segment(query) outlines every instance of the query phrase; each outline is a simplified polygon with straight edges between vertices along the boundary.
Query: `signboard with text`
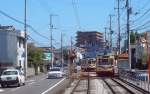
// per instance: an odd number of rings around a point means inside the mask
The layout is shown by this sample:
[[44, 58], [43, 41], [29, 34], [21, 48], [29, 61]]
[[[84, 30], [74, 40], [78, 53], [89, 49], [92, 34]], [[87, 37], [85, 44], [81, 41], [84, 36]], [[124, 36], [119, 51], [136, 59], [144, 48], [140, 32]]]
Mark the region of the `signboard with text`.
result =
[[51, 57], [51, 55], [53, 54], [49, 53], [44, 53], [44, 57], [43, 60], [51, 60], [52, 55]]

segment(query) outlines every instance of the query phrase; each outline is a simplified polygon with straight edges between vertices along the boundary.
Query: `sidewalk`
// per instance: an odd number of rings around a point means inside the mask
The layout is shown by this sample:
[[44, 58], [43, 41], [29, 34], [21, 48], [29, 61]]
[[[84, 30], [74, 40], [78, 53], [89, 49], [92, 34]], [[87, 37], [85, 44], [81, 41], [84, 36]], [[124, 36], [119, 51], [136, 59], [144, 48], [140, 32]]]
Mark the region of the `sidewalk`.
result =
[[41, 73], [37, 75], [28, 76], [26, 80], [38, 80], [44, 78], [46, 78], [46, 73]]

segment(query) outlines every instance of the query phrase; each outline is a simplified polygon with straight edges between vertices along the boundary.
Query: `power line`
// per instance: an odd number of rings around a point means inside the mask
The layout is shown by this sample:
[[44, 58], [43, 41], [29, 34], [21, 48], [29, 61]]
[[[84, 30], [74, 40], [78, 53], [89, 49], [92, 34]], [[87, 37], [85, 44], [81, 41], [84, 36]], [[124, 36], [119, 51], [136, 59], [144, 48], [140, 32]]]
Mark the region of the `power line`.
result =
[[[0, 10], [0, 14], [1, 14], [14, 21], [20, 24], [25, 25], [25, 23], [11, 16], [4, 12]], [[38, 35], [44, 38], [50, 40], [45, 36], [44, 36], [41, 34], [35, 29], [30, 25], [28, 24], [26, 24], [27, 26], [28, 27], [34, 32]]]
[[146, 14], [150, 12], [150, 8], [144, 12], [143, 15], [142, 15], [133, 21], [136, 22], [143, 18]]
[[139, 12], [143, 10], [148, 4], [150, 4], [149, 0], [146, 1], [148, 2], [145, 2], [143, 6], [139, 9]]
[[35, 39], [28, 35], [28, 39], [32, 41], [38, 45], [41, 46], [45, 45], [43, 44], [42, 44], [35, 40]]
[[43, 35], [36, 30], [30, 25], [28, 27], [34, 32], [43, 38], [47, 39], [48, 41], [49, 39], [49, 38]]
[[136, 30], [142, 30], [146, 29], [150, 27], [150, 25], [144, 27], [142, 28]]
[[150, 20], [148, 20], [148, 21], [144, 23], [144, 24], [133, 29], [133, 30], [137, 30], [141, 28], [150, 23]]
[[16, 22], [20, 24], [24, 24], [23, 25], [25, 24], [23, 22], [16, 19], [10, 16], [4, 12], [0, 10], [0, 14], [1, 14], [7, 17]]

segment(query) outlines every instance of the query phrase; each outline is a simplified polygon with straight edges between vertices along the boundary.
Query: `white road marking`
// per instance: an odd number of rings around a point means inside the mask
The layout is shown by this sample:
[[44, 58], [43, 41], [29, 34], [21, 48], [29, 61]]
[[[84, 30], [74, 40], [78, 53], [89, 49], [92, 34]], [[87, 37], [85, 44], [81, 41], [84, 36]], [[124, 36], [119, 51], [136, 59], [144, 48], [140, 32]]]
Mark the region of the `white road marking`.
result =
[[64, 78], [61, 80], [53, 86], [51, 87], [45, 91], [40, 94], [45, 94], [49, 91], [50, 91], [62, 82], [67, 78]]
[[28, 84], [28, 86], [34, 84], [36, 82], [32, 82]]
[[46, 80], [45, 79], [47, 78], [43, 78], [39, 80], [38, 81]]
[[25, 81], [26, 83], [30, 82], [34, 82], [36, 80], [29, 80]]
[[21, 88], [19, 87], [16, 88], [11, 90], [11, 91], [15, 91]]
[[4, 92], [4, 90], [2, 89], [0, 89], [0, 92]]

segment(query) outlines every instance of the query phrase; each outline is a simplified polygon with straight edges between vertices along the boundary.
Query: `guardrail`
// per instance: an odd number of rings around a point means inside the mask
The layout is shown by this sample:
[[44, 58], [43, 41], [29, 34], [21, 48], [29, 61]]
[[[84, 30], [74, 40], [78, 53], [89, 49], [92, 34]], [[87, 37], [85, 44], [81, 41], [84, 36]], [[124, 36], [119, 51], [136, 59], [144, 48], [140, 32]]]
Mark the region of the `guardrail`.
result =
[[130, 70], [120, 69], [118, 70], [119, 74], [119, 77], [122, 79], [126, 80], [126, 81], [131, 83], [147, 91], [150, 91], [150, 82], [148, 78], [148, 71], [144, 70]]

